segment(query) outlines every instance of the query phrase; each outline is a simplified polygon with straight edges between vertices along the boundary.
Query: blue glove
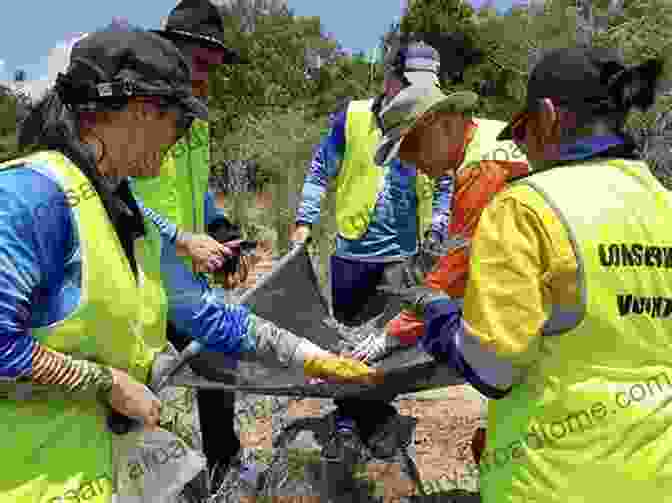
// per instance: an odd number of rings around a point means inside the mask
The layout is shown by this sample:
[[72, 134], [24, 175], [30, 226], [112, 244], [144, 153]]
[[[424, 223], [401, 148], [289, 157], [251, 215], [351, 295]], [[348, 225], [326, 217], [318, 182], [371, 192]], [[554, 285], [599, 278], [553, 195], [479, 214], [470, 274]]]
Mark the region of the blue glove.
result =
[[424, 311], [425, 329], [424, 333], [418, 342], [420, 348], [434, 357], [437, 361], [450, 364], [456, 369], [460, 370], [462, 366], [456, 354], [456, 335], [461, 328], [462, 318], [462, 312], [458, 303], [446, 296], [442, 298], [435, 298], [428, 302]]

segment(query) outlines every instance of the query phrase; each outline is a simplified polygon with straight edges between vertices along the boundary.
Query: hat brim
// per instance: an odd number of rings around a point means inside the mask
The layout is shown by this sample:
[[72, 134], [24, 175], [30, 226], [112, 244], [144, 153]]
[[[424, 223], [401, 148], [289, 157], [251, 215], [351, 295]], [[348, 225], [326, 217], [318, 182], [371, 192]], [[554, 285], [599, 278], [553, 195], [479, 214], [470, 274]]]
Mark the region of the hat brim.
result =
[[414, 130], [419, 121], [429, 113], [445, 112], [463, 113], [472, 111], [479, 101], [479, 95], [469, 91], [451, 93], [438, 101], [417, 117], [409, 124], [405, 124], [402, 128], [398, 128], [389, 132], [379, 143], [374, 158], [374, 163], [378, 166], [384, 166], [390, 163], [398, 154], [403, 140], [408, 134]]
[[194, 96], [190, 96], [180, 99], [180, 105], [188, 111], [189, 115], [195, 118], [207, 121], [208, 119], [208, 107]]
[[242, 57], [239, 53], [228, 47], [221, 41], [214, 37], [178, 30], [150, 30], [151, 32], [173, 41], [189, 41], [197, 43], [221, 50], [225, 53], [225, 60], [224, 64], [248, 64], [250, 61]]

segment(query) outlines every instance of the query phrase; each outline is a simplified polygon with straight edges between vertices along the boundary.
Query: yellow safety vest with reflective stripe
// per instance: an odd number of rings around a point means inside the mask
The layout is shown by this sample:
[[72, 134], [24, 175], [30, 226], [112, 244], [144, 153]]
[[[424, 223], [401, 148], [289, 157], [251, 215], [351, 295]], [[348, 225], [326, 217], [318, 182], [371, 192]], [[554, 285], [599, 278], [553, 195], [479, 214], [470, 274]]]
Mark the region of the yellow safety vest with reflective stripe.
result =
[[[68, 197], [81, 249], [82, 268], [80, 305], [67, 318], [52, 325], [31, 330], [31, 335], [45, 347], [82, 359], [90, 360], [126, 371], [140, 382], [147, 382], [155, 354], [166, 346], [166, 301], [160, 278], [160, 238], [155, 227], [146, 222], [147, 235], [135, 243], [139, 274], [136, 282], [127, 258], [99, 197], [84, 174], [71, 162], [58, 152], [43, 152], [0, 165], [0, 169], [34, 169], [56, 181]], [[54, 395], [32, 400], [0, 400], [0, 434], [4, 459], [0, 481], [0, 502], [23, 503], [70, 501], [85, 501], [95, 503], [112, 503], [112, 470], [111, 435], [106, 426], [107, 407], [93, 398], [75, 400]]]
[[672, 366], [669, 351], [672, 341], [672, 237], [670, 230], [672, 195], [656, 180], [644, 162], [620, 160], [597, 160], [540, 172], [520, 181], [534, 188], [564, 223], [577, 257], [580, 305], [561, 313], [554, 309], [541, 338], [542, 356], [505, 398], [496, 401], [496, 414], [490, 414], [486, 453], [480, 466], [482, 499], [486, 503], [561, 503], [600, 501], [668, 501], [672, 492]]
[[[366, 101], [354, 101], [349, 104], [346, 121], [346, 146], [341, 168], [337, 178], [336, 195], [336, 221], [339, 234], [350, 240], [358, 239], [365, 234], [375, 210], [376, 201], [384, 183], [384, 168], [375, 165], [373, 161], [374, 154], [381, 137], [381, 132], [375, 122], [374, 114], [370, 111], [372, 100]], [[509, 141], [498, 142], [495, 137], [506, 126], [505, 122], [480, 119], [475, 119], [477, 126], [474, 136], [465, 151], [465, 157], [460, 167], [488, 159], [492, 160], [525, 161], [525, 156]], [[416, 179], [416, 192], [418, 204], [418, 234], [421, 238], [431, 225], [434, 184], [426, 175], [419, 173]]]

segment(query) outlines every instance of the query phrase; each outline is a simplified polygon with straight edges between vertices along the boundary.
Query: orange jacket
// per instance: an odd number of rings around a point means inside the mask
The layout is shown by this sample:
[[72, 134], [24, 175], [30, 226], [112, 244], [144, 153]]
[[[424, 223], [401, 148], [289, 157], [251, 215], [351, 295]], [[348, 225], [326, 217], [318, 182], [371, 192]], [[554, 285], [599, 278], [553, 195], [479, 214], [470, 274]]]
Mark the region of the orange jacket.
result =
[[[509, 180], [528, 173], [528, 164], [524, 162], [502, 161], [483, 161], [462, 167], [456, 175], [454, 194], [452, 204], [452, 216], [448, 232], [450, 239], [461, 239], [470, 242], [477, 226], [481, 213], [497, 192], [503, 189]], [[425, 285], [443, 291], [452, 297], [463, 298], [468, 277], [469, 257], [469, 247], [453, 248], [445, 255], [441, 257], [435, 267], [425, 278]], [[424, 331], [424, 323], [409, 311], [402, 311], [398, 316], [389, 322], [386, 328], [388, 335], [398, 337], [404, 345], [414, 344]]]

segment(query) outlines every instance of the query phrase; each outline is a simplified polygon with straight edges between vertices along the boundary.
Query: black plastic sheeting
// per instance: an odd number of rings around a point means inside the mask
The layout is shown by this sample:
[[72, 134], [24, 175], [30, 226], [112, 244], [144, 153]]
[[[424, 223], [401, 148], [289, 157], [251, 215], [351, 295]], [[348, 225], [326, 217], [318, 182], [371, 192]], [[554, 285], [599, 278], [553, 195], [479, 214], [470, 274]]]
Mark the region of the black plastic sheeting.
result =
[[[400, 349], [373, 365], [387, 370], [384, 383], [376, 385], [335, 384], [331, 383], [308, 384], [302, 371], [278, 367], [272, 368], [253, 361], [240, 361], [236, 370], [232, 370], [230, 361], [216, 353], [202, 351], [189, 364], [200, 374], [196, 376], [190, 372], [182, 373], [171, 379], [172, 385], [219, 389], [233, 389], [247, 393], [322, 398], [336, 398], [350, 396], [393, 399], [396, 395], [451, 385], [458, 385], [464, 382], [451, 369], [438, 365], [432, 357], [413, 346]], [[309, 254], [304, 246], [299, 246], [278, 262], [274, 270], [247, 295], [245, 302], [255, 314], [310, 340], [324, 348], [337, 353], [348, 347], [352, 347], [352, 338], [340, 331], [337, 325], [330, 316], [327, 302], [322, 293]], [[387, 318], [397, 313], [388, 311], [383, 317]]]

